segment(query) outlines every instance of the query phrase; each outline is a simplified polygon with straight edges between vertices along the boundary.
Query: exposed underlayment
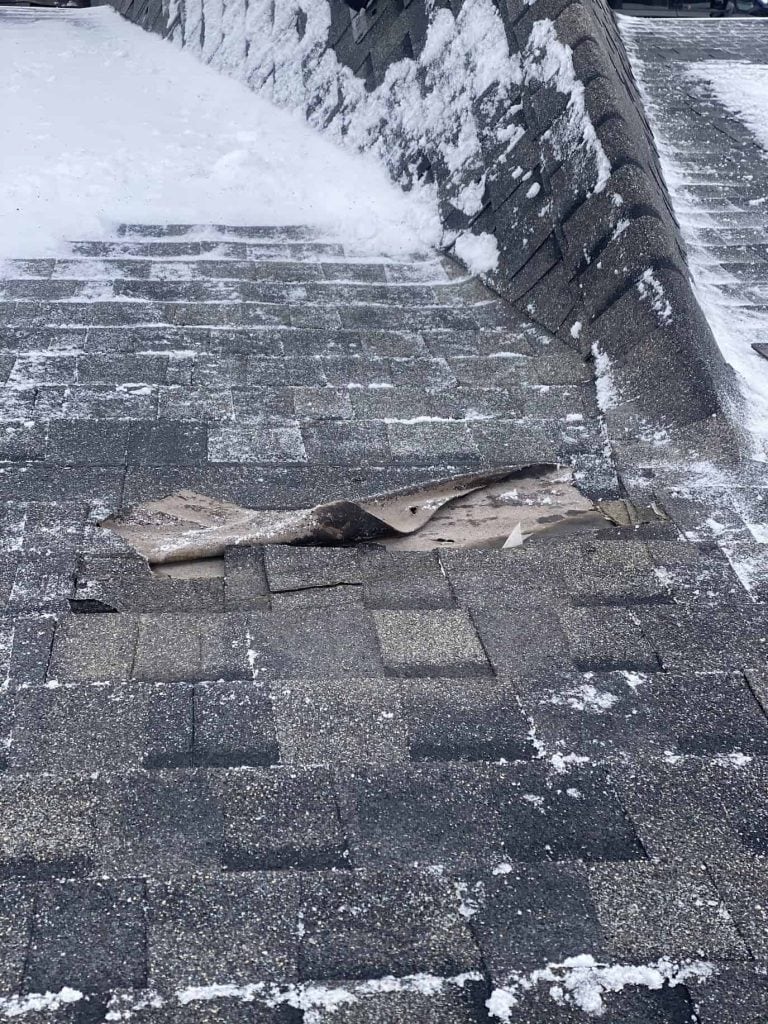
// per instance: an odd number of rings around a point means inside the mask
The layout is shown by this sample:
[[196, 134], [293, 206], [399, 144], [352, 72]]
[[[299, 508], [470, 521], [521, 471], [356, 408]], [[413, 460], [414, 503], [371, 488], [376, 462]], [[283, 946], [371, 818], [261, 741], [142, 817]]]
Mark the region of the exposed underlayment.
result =
[[377, 541], [390, 548], [420, 550], [449, 546], [457, 548], [498, 548], [519, 546], [532, 537], [564, 536], [607, 528], [608, 524], [633, 527], [640, 522], [657, 520], [663, 516], [651, 508], [642, 513], [625, 500], [594, 502], [583, 496], [574, 483], [570, 468], [554, 466], [530, 466], [454, 477], [411, 487], [356, 502], [341, 500], [303, 510], [252, 510], [192, 492], [183, 492], [134, 507], [100, 524], [123, 538], [150, 564], [184, 563], [186, 575], [195, 559], [206, 569], [229, 548], [279, 543], [294, 544], [336, 545]]
[[[765, 1020], [768, 925], [763, 907], [767, 822], [768, 687], [764, 667], [768, 622], [715, 543], [697, 539], [702, 517], [640, 465], [622, 486], [611, 466], [590, 365], [438, 257], [404, 262], [360, 260], [338, 243], [301, 230], [128, 228], [110, 243], [74, 242], [68, 259], [15, 262], [0, 306], [3, 425], [2, 694], [0, 698], [0, 1015], [37, 1022], [388, 1022], [571, 1024], [599, 1017], [614, 1024], [684, 1024], [754, 1024]], [[257, 510], [296, 510], [514, 466], [569, 466], [582, 501], [613, 511], [614, 520], [586, 534], [544, 535], [510, 548], [401, 550], [379, 544], [226, 546], [222, 556], [172, 575], [154, 571], [103, 519], [185, 490]], [[671, 515], [621, 523], [620, 512], [655, 504]]]

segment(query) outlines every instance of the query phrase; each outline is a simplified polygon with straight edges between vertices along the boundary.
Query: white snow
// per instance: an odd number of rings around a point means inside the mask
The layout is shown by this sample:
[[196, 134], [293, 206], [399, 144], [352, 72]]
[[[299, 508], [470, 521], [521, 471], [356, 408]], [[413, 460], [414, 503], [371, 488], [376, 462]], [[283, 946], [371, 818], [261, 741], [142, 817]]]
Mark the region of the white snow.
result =
[[513, 872], [513, 867], [510, 863], [506, 862], [501, 862], [492, 869], [492, 874], [496, 876], [509, 874]]
[[625, 670], [621, 671], [626, 681], [628, 686], [631, 690], [636, 691], [641, 686], [647, 684], [648, 680], [648, 676], [643, 673]]
[[729, 753], [716, 755], [714, 759], [717, 763], [721, 764], [727, 767], [732, 767], [741, 768], [745, 767], [753, 761], [753, 757], [749, 755], [745, 755], [742, 751], [737, 750]]
[[[723, 354], [737, 374], [741, 390], [746, 402], [746, 427], [757, 443], [752, 456], [764, 462], [768, 456], [768, 375], [765, 371], [765, 362], [751, 348], [751, 342], [759, 338], [754, 329], [760, 325], [768, 331], [765, 314], [757, 315], [747, 306], [734, 305], [721, 288], [725, 284], [738, 282], [728, 274], [727, 267], [713, 267], [705, 252], [692, 245], [689, 260], [694, 278], [697, 296]], [[766, 102], [768, 87], [768, 64], [758, 65], [724, 61], [713, 61], [690, 65], [687, 70], [689, 78], [706, 82], [715, 96], [750, 128], [768, 152], [768, 109]], [[676, 205], [682, 215], [696, 213], [696, 205], [679, 181], [674, 166], [674, 148], [670, 145], [661, 149], [665, 170], [674, 183], [672, 189]], [[690, 220], [681, 222], [688, 241], [696, 243], [697, 226]]]
[[[481, 95], [486, 109], [503, 108], [511, 114], [515, 109], [514, 88], [523, 78], [520, 57], [510, 54], [504, 27], [493, 0], [467, 0], [455, 16], [449, 9], [428, 5], [429, 24], [424, 47], [416, 58], [404, 58], [387, 67], [383, 82], [368, 92], [362, 79], [339, 62], [328, 43], [331, 20], [328, 0], [189, 0], [179, 8], [180, 20], [173, 37], [175, 42], [278, 105], [297, 112], [344, 147], [373, 154], [398, 182], [410, 189], [419, 237], [433, 240], [437, 225], [436, 185], [426, 182], [424, 161], [448, 171], [443, 191], [456, 210], [472, 217], [482, 209], [486, 167], [480, 141], [477, 107]], [[523, 131], [518, 126], [498, 125], [486, 142], [498, 144], [499, 161], [504, 163]], [[486, 240], [478, 266], [491, 266], [492, 253]], [[348, 187], [358, 187], [360, 173]]]
[[[129, 24], [105, 6], [82, 11], [13, 11], [14, 18], [2, 21], [0, 37], [0, 201], [0, 258], [59, 253], [64, 239], [105, 237], [118, 222], [269, 225], [306, 224], [342, 238], [363, 250], [391, 254], [424, 251], [440, 240], [437, 210], [428, 191], [402, 193], [375, 158], [343, 149], [307, 126], [298, 114], [279, 109], [241, 84], [202, 65], [192, 56]], [[206, 43], [215, 38], [214, 26], [207, 20]]]
[[747, 522], [746, 525], [756, 542], [762, 544], [768, 543], [768, 524], [764, 523], [757, 523]]
[[590, 954], [581, 954], [567, 958], [561, 963], [551, 963], [526, 975], [514, 975], [503, 988], [495, 989], [485, 1004], [491, 1015], [506, 1024], [512, 1021], [515, 1008], [519, 1006], [522, 994], [541, 985], [545, 987], [553, 1003], [562, 1006], [575, 1006], [588, 1015], [598, 1017], [605, 1012], [604, 997], [606, 993], [617, 992], [628, 986], [643, 986], [655, 991], [667, 984], [674, 986], [692, 978], [706, 980], [715, 972], [711, 964], [701, 961], [678, 964], [665, 957], [653, 964], [641, 965], [617, 964], [600, 964]]
[[570, 765], [577, 765], [584, 764], [589, 762], [589, 758], [583, 755], [572, 753], [563, 755], [557, 751], [548, 758], [550, 764], [554, 772], [561, 774], [566, 772]]
[[[458, 14], [429, 4], [429, 28], [422, 53], [390, 64], [381, 85], [370, 91], [329, 49], [330, 8], [326, 0], [169, 0], [169, 11], [178, 18], [171, 46], [123, 22], [107, 8], [61, 13], [36, 12], [4, 26], [0, 41], [0, 86], [7, 97], [0, 123], [0, 257], [54, 253], [67, 236], [105, 237], [118, 221], [315, 225], [365, 251], [396, 255], [454, 241], [456, 253], [474, 273], [486, 273], [498, 267], [498, 247], [492, 235], [463, 232], [455, 239], [442, 237], [434, 186], [422, 176], [424, 157], [448, 170], [443, 194], [458, 211], [473, 217], [482, 207], [487, 170], [479, 135], [497, 147], [499, 164], [506, 162], [522, 132], [521, 126], [479, 124], [478, 109], [515, 111], [515, 90], [524, 79], [548, 83], [568, 95], [567, 112], [551, 132], [554, 149], [584, 161], [598, 192], [611, 174], [609, 164], [586, 111], [583, 86], [575, 76], [571, 49], [559, 42], [552, 21], [538, 21], [524, 54], [510, 54], [504, 27], [493, 0], [466, 0]], [[404, 195], [388, 181], [385, 168], [411, 191]], [[303, 118], [326, 135], [326, 140], [300, 123]], [[526, 193], [533, 199], [540, 188], [533, 182]], [[2, 146], [2, 135], [13, 139], [13, 147]]]
[[[603, 191], [611, 173], [611, 166], [586, 108], [584, 86], [575, 73], [572, 49], [558, 39], [554, 23], [549, 19], [542, 19], [534, 23], [523, 57], [524, 79], [553, 85], [559, 92], [569, 96], [564, 119], [559, 119], [543, 136], [550, 140], [556, 153], [564, 159], [568, 156], [585, 164], [585, 173], [594, 173], [593, 193]], [[586, 162], [591, 157], [592, 167], [587, 169]]]
[[0, 998], [0, 1014], [8, 1018], [12, 1018], [34, 1012], [41, 1013], [48, 1011], [54, 1011], [63, 1006], [77, 1002], [83, 999], [83, 993], [78, 990], [65, 986], [59, 992], [33, 993], [23, 996], [13, 996], [6, 998]]
[[737, 61], [717, 61], [698, 63], [689, 67], [688, 76], [707, 83], [718, 100], [741, 119], [751, 130], [768, 152], [768, 107], [765, 100], [768, 95], [768, 63], [761, 65]]
[[611, 362], [607, 354], [598, 347], [597, 343], [593, 343], [592, 352], [594, 360], [596, 379], [596, 395], [599, 408], [604, 412], [616, 407], [618, 403], [618, 393], [612, 370]]
[[557, 694], [550, 696], [550, 703], [561, 705], [566, 704], [573, 709], [579, 711], [586, 711], [601, 714], [607, 711], [617, 703], [618, 699], [615, 695], [607, 691], [598, 690], [593, 684], [585, 683], [566, 691], [561, 695]]
[[260, 983], [249, 984], [240, 986], [229, 983], [224, 984], [220, 983], [203, 986], [193, 986], [177, 991], [176, 998], [180, 1005], [186, 1005], [193, 1002], [206, 1001], [212, 1001], [224, 998], [239, 998], [244, 1001], [252, 1001], [256, 995], [264, 992], [264, 985]]
[[457, 238], [454, 244], [455, 253], [473, 274], [483, 274], [498, 269], [499, 253], [497, 240], [494, 235], [487, 233], [474, 234], [470, 232], [463, 232]]
[[[480, 972], [466, 972], [449, 977], [422, 973], [398, 977], [390, 976], [336, 986], [310, 983], [289, 985], [285, 987], [261, 982], [238, 984], [221, 983], [180, 989], [170, 998], [151, 992], [138, 995], [128, 992], [113, 995], [106, 1018], [111, 1021], [130, 1020], [134, 1011], [148, 1006], [159, 1008], [176, 1003], [182, 1006], [198, 1003], [214, 1002], [221, 999], [237, 999], [243, 1002], [275, 1007], [284, 1004], [302, 1011], [305, 1024], [319, 1024], [326, 1021], [343, 1006], [358, 1003], [380, 993], [414, 992], [427, 996], [435, 996], [449, 987], [461, 988], [469, 982], [482, 981]], [[12, 1000], [0, 1001], [0, 1008], [23, 1003], [26, 1008], [17, 1012], [60, 1005], [66, 989], [57, 995], [16, 997]], [[75, 993], [78, 999], [83, 997], [79, 993]]]
[[642, 274], [637, 284], [637, 289], [642, 299], [649, 301], [661, 323], [669, 322], [672, 317], [672, 309], [661, 284], [651, 268], [647, 268]]
[[390, 976], [332, 987], [321, 984], [308, 984], [291, 986], [288, 990], [277, 992], [265, 999], [267, 1005], [287, 1004], [303, 1011], [305, 1024], [320, 1024], [342, 1006], [357, 1003], [380, 993], [417, 992], [427, 996], [433, 996], [451, 986], [461, 988], [468, 982], [480, 980], [482, 976], [474, 971], [450, 977], [444, 977], [424, 973], [398, 977]]

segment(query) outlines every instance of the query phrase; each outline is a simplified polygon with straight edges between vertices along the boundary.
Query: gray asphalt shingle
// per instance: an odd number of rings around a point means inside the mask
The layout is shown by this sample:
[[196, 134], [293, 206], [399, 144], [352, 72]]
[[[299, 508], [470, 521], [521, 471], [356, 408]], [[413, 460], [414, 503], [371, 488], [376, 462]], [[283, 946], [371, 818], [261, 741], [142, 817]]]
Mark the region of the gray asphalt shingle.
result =
[[[83, 993], [67, 1024], [99, 1023], [124, 1009], [146, 1024], [363, 1024], [479, 1024], [491, 989], [574, 955], [641, 964], [665, 955], [763, 966], [768, 933], [762, 907], [768, 819], [765, 797], [764, 609], [748, 597], [721, 549], [697, 537], [683, 540], [672, 523], [536, 541], [505, 550], [397, 551], [380, 546], [229, 548], [204, 577], [153, 573], [131, 549], [97, 525], [108, 512], [184, 488], [267, 509], [370, 494], [502, 463], [567, 456], [589, 494], [622, 495], [604, 442], [588, 366], [572, 350], [488, 297], [437, 259], [404, 263], [334, 262], [343, 252], [308, 236], [228, 242], [215, 255], [176, 232], [163, 242], [137, 230], [112, 243], [78, 243], [75, 259], [36, 263], [25, 322], [47, 317], [50, 327], [14, 323], [0, 332], [0, 344], [30, 401], [15, 393], [10, 423], [37, 422], [26, 443], [8, 441], [0, 491], [4, 546], [0, 585], [0, 667], [7, 676], [0, 715], [0, 999], [72, 985]], [[732, 965], [711, 985], [604, 993], [607, 1020], [630, 1024], [683, 1024], [699, 1004], [703, 1022], [736, 1024]], [[45, 282], [76, 283], [90, 260], [99, 259], [137, 302], [67, 303], [87, 328], [56, 328], [63, 310]], [[578, 1020], [534, 983], [519, 989], [513, 1024]], [[278, 299], [289, 281], [306, 286], [305, 306], [200, 301], [221, 291]], [[150, 379], [148, 396], [113, 387], [138, 373]], [[650, 477], [636, 480], [638, 505], [655, 500]], [[687, 532], [698, 512], [669, 499]], [[331, 1013], [323, 986], [348, 994]], [[388, 292], [387, 279], [430, 290]], [[759, 999], [761, 976], [737, 982]], [[50, 359], [24, 357], [45, 343]]]

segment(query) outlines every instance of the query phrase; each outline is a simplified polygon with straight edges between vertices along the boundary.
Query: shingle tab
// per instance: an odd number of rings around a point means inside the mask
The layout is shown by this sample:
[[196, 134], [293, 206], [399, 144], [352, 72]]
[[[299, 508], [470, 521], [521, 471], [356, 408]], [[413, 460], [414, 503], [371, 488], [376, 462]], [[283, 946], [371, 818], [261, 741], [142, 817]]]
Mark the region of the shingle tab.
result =
[[147, 982], [145, 905], [145, 887], [142, 881], [102, 882], [97, 880], [51, 881], [39, 884], [36, 894], [32, 936], [24, 973], [24, 988], [30, 992], [55, 992], [67, 986], [77, 987], [90, 992], [106, 992], [118, 988], [144, 988]]
[[399, 686], [392, 681], [380, 679], [347, 679], [321, 680], [294, 680], [273, 684], [276, 721], [282, 762], [290, 764], [316, 764], [395, 763], [407, 758], [406, 722], [403, 713]]
[[490, 674], [487, 658], [470, 619], [463, 611], [374, 611], [374, 619], [385, 668], [391, 675], [406, 676], [433, 675], [452, 676]]
[[505, 986], [515, 974], [535, 969], [548, 962], [561, 962], [577, 950], [600, 960], [608, 954], [608, 946], [588, 884], [587, 871], [580, 865], [529, 864], [503, 861], [489, 874], [480, 875], [470, 888], [470, 895], [478, 904], [471, 923], [495, 986]]
[[302, 920], [304, 932], [301, 945], [300, 972], [302, 978], [320, 980], [338, 978], [362, 979], [423, 973], [448, 976], [479, 969], [479, 954], [466, 921], [460, 916], [448, 885], [434, 876], [411, 870], [399, 871], [321, 873], [303, 878]]
[[703, 869], [687, 870], [644, 863], [634, 864], [593, 866], [589, 875], [590, 889], [614, 956], [640, 962], [650, 962], [661, 956], [680, 956], [682, 950], [706, 960], [742, 958], [746, 947], [720, 901], [716, 890]]
[[172, 992], [189, 987], [222, 984], [248, 984], [260, 981], [290, 982], [296, 978], [298, 938], [299, 887], [295, 878], [275, 873], [254, 873], [242, 876], [181, 878], [165, 883], [154, 882], [148, 886], [148, 944], [149, 984], [161, 991]]
[[384, 767], [358, 767], [339, 774], [338, 787], [342, 817], [348, 822], [354, 863], [359, 866], [372, 867], [417, 864], [456, 868], [479, 862], [485, 863], [502, 854], [502, 829], [485, 766], [440, 764]]
[[223, 865], [227, 870], [241, 871], [297, 868], [316, 869], [349, 866], [349, 854], [345, 830], [340, 822], [331, 772], [320, 768], [307, 769], [286, 768], [262, 771], [246, 770], [228, 772], [220, 781], [223, 805], [224, 827]]

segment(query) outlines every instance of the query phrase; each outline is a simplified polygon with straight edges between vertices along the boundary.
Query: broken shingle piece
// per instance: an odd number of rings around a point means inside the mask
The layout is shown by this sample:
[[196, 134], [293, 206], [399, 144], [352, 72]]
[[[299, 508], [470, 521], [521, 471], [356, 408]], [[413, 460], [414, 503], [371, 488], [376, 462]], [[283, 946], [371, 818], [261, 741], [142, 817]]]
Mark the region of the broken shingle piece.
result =
[[360, 584], [362, 580], [356, 560], [355, 548], [307, 547], [276, 545], [267, 545], [264, 549], [265, 564], [270, 591], [274, 593], [295, 590]]

